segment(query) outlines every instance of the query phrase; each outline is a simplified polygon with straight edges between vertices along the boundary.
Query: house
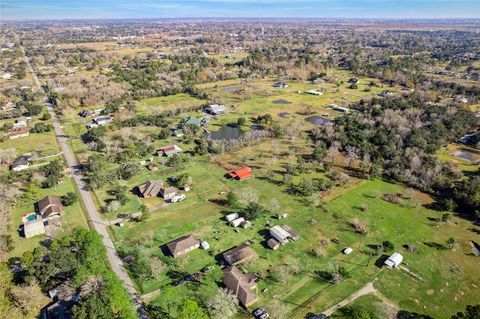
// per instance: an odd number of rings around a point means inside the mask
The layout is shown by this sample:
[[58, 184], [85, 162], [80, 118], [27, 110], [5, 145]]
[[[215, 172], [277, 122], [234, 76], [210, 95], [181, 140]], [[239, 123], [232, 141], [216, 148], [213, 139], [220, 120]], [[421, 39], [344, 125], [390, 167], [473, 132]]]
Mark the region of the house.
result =
[[276, 225], [278, 226], [275, 226], [270, 229], [270, 233], [273, 238], [283, 245], [287, 243], [288, 243], [288, 239], [290, 238], [290, 234], [284, 229], [280, 226]]
[[182, 152], [182, 150], [176, 145], [170, 145], [157, 150], [157, 155], [160, 156], [165, 156], [170, 157], [174, 155]]
[[16, 171], [20, 171], [28, 168], [29, 166], [29, 160], [28, 162], [29, 157], [27, 156], [22, 156], [16, 159], [15, 159], [11, 165], [11, 170]]
[[158, 169], [158, 165], [155, 163], [151, 163], [146, 167], [151, 171], [157, 171]]
[[312, 90], [314, 89], [305, 91], [306, 94], [314, 95], [318, 96], [322, 96], [323, 94], [323, 92], [316, 90]]
[[287, 88], [288, 86], [289, 85], [285, 82], [279, 81], [277, 83], [276, 81], [273, 85], [273, 87], [280, 88]]
[[230, 222], [230, 226], [235, 227], [239, 227], [244, 221], [245, 223], [245, 219], [242, 217], [235, 219]]
[[268, 247], [272, 249], [272, 250], [276, 250], [280, 247], [280, 243], [276, 240], [274, 238], [270, 238], [267, 242]]
[[227, 111], [225, 105], [213, 104], [211, 105], [209, 105], [206, 109], [207, 112], [212, 115], [218, 115], [225, 114]]
[[22, 137], [25, 137], [29, 135], [29, 129], [26, 127], [17, 127], [19, 128], [14, 128], [9, 131], [9, 133], [10, 139], [14, 139]]
[[231, 172], [227, 173], [227, 177], [237, 180], [243, 180], [252, 177], [252, 171], [250, 167], [243, 167], [236, 170], [230, 171]]
[[299, 239], [299, 236], [297, 232], [289, 226], [287, 225], [283, 225], [282, 228], [289, 234], [291, 239], [295, 241]]
[[40, 214], [41, 214], [43, 219], [51, 219], [59, 217], [62, 211], [63, 206], [61, 202], [61, 198], [58, 196], [50, 196], [50, 195], [45, 197], [36, 203], [36, 211]]
[[183, 119], [181, 124], [184, 126], [191, 126], [200, 127], [202, 124], [203, 126], [203, 119], [197, 118], [198, 117], [189, 116]]
[[137, 188], [142, 197], [146, 198], [147, 197], [157, 196], [159, 193], [163, 185], [163, 181], [159, 180], [149, 180], [140, 185], [137, 186]]
[[403, 256], [400, 254], [396, 252], [394, 252], [384, 263], [387, 267], [391, 268], [395, 268], [397, 267], [401, 264], [403, 260]]
[[184, 236], [179, 238], [171, 242], [166, 244], [167, 247], [173, 257], [177, 257], [181, 255], [185, 254], [191, 251], [200, 247], [200, 242], [195, 236], [191, 235], [186, 235]]
[[253, 251], [250, 247], [245, 244], [242, 244], [223, 253], [223, 257], [228, 264], [231, 265], [238, 265], [247, 261], [254, 257], [255, 255]]
[[53, 301], [41, 310], [41, 318], [54, 319], [64, 319], [72, 317], [72, 313], [71, 309], [78, 300], [80, 300], [80, 296], [72, 286], [71, 282], [64, 282], [49, 291], [49, 294]]
[[248, 228], [252, 226], [252, 223], [250, 221], [246, 220], [244, 221], [239, 225], [243, 228]]
[[256, 276], [252, 273], [243, 273], [235, 266], [224, 268], [223, 273], [223, 278], [222, 282], [227, 288], [229, 292], [236, 296], [240, 304], [245, 307], [248, 307], [257, 301], [258, 297], [253, 291], [257, 286], [256, 281]]
[[334, 104], [331, 105], [333, 110], [345, 113], [349, 113], [350, 111], [350, 109], [343, 107], [339, 107], [338, 105]]
[[164, 198], [166, 200], [171, 200], [176, 194], [176, 189], [173, 187], [165, 187], [160, 189], [160, 196]]
[[237, 213], [233, 213], [225, 216], [226, 221], [230, 223], [232, 221], [238, 218], [239, 216], [239, 214]]
[[101, 126], [105, 125], [109, 123], [113, 120], [113, 117], [112, 117], [108, 115], [104, 116], [101, 116], [93, 119], [92, 122], [94, 124]]
[[25, 222], [23, 225], [23, 229], [25, 238], [30, 238], [38, 235], [45, 234], [45, 229], [43, 220], [40, 218]]

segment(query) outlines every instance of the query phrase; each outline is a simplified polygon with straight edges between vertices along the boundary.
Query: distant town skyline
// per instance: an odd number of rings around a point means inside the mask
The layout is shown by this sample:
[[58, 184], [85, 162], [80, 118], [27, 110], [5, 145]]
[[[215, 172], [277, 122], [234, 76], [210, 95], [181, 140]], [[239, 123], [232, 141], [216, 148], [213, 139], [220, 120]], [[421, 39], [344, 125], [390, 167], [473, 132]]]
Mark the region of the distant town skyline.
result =
[[34, 20], [63, 19], [108, 19], [131, 18], [228, 18], [241, 17], [262, 18], [290, 18], [294, 17], [315, 18], [366, 18], [389, 19], [434, 19], [449, 18], [453, 19], [466, 18], [480, 19], [480, 0], [474, 0], [305, 0], [149, 0], [82, 0], [78, 1], [60, 0], [0, 0], [0, 20]]

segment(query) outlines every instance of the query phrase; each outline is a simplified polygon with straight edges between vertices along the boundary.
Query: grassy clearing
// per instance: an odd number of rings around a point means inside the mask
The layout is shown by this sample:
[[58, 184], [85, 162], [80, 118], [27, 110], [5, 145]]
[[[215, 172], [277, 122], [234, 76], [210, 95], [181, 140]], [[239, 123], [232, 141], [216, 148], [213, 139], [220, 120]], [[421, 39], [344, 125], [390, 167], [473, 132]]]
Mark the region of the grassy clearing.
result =
[[162, 111], [175, 109], [203, 105], [205, 101], [198, 99], [187, 94], [177, 94], [169, 96], [144, 99], [140, 101], [136, 104], [136, 112], [139, 114], [150, 114]]

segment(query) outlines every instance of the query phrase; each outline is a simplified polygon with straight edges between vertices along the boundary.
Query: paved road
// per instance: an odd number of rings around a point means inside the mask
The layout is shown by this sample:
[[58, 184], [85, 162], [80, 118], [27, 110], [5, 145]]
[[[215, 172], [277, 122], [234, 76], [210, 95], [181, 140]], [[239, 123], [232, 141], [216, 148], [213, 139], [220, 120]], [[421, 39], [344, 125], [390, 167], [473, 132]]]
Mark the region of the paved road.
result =
[[[139, 318], [149, 318], [142, 304], [135, 288], [119, 257], [116, 252], [115, 247], [107, 231], [107, 226], [103, 221], [95, 205], [87, 186], [83, 180], [81, 173], [76, 173], [78, 165], [76, 159], [67, 142], [67, 138], [64, 134], [61, 126], [52, 107], [47, 105], [47, 111], [51, 114], [51, 119], [57, 139], [59, 145], [65, 157], [69, 170], [74, 173], [73, 178], [79, 190], [80, 196], [85, 208], [89, 220], [93, 227], [103, 238], [103, 243], [106, 248], [109, 263], [112, 269], [123, 282], [124, 285], [130, 293], [137, 308]], [[32, 75], [38, 90], [45, 95], [45, 93], [35, 72], [31, 65], [22, 45], [21, 47], [24, 55], [24, 59]]]

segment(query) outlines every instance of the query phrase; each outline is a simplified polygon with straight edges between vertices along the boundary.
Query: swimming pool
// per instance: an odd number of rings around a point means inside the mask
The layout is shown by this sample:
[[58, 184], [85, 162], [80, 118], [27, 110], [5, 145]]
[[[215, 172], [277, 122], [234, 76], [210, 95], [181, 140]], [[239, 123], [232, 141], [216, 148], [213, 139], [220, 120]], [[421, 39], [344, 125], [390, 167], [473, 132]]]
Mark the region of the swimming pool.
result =
[[27, 222], [28, 221], [32, 221], [37, 219], [37, 216], [34, 214], [32, 214], [26, 217]]

